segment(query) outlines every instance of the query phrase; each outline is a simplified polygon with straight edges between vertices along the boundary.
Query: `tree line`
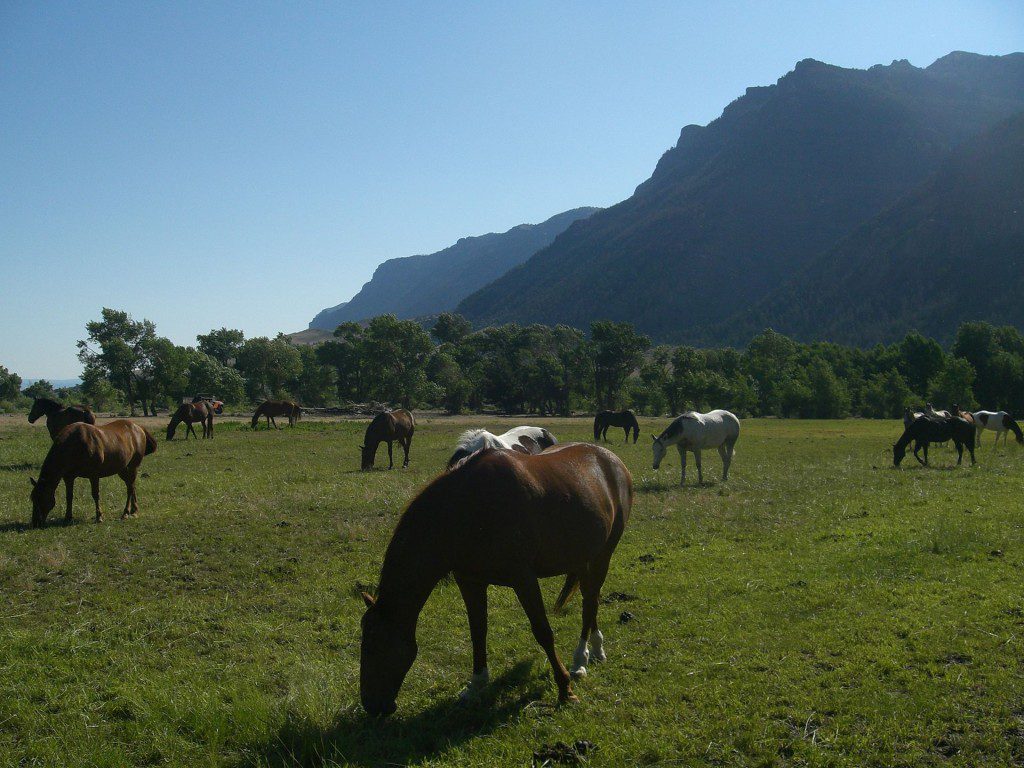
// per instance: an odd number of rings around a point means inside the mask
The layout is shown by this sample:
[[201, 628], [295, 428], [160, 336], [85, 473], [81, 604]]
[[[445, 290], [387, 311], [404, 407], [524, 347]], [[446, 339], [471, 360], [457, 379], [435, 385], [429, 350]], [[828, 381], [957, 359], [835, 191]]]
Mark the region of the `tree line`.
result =
[[741, 416], [898, 418], [907, 405], [929, 401], [943, 406], [984, 407], [1024, 413], [1024, 336], [1014, 327], [972, 322], [961, 325], [949, 349], [914, 331], [895, 343], [865, 349], [824, 342], [804, 344], [768, 329], [752, 339], [746, 349], [656, 345], [626, 322], [594, 321], [588, 334], [564, 325], [501, 325], [474, 331], [468, 321], [456, 314], [442, 313], [429, 326], [383, 314], [365, 323], [340, 324], [331, 339], [315, 346], [292, 344], [286, 336], [246, 338], [241, 330], [221, 328], [197, 336], [195, 346], [179, 346], [158, 334], [152, 321], [134, 319], [125, 312], [104, 308], [100, 319], [86, 324], [86, 337], [78, 342], [78, 357], [84, 367], [80, 386], [57, 393], [43, 380], [22, 391], [20, 378], [0, 365], [0, 407], [24, 408], [30, 396], [55, 396], [86, 403], [100, 410], [121, 409], [150, 415], [200, 393], [210, 393], [234, 406], [245, 407], [267, 398], [290, 398], [312, 407], [372, 402], [444, 410], [450, 413], [493, 411], [558, 415], [628, 407], [647, 415], [675, 414], [691, 409], [727, 408]]

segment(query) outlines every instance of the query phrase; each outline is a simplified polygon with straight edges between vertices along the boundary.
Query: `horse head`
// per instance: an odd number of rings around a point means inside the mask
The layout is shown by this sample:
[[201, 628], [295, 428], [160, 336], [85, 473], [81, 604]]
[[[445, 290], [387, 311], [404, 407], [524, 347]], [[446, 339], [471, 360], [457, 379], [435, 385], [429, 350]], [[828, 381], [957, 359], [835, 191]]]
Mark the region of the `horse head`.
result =
[[397, 709], [396, 699], [402, 684], [417, 655], [414, 624], [395, 620], [370, 594], [361, 593], [367, 608], [361, 620], [360, 698], [364, 710], [371, 715], [390, 715]]
[[651, 434], [652, 441], [653, 461], [653, 469], [657, 470], [666, 453], [666, 447], [660, 437], [653, 434]]
[[36, 479], [29, 477], [32, 488], [30, 496], [33, 508], [32, 514], [31, 527], [36, 528], [40, 528], [44, 525], [46, 518], [55, 505], [55, 486], [50, 487], [39, 484]]
[[361, 470], [365, 471], [373, 469], [376, 450], [376, 445], [372, 449], [365, 445], [360, 445], [361, 455]]

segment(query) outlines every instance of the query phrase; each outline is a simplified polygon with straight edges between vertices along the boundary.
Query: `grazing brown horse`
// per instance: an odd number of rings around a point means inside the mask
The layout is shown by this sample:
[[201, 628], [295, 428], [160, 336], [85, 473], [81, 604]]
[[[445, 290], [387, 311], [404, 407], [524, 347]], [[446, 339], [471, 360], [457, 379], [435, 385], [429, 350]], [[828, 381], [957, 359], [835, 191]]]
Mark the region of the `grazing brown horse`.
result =
[[64, 406], [50, 398], [35, 398], [28, 420], [31, 424], [45, 414], [46, 418], [46, 425], [52, 440], [56, 440], [57, 435], [69, 424], [80, 422], [90, 424], [95, 424], [95, 417], [91, 409], [86, 406]]
[[167, 430], [167, 440], [173, 440], [177, 425], [184, 422], [187, 428], [185, 438], [187, 442], [190, 432], [194, 438], [199, 439], [193, 427], [193, 423], [201, 423], [204, 439], [213, 439], [213, 426], [215, 410], [214, 404], [209, 401], [202, 400], [181, 404], [170, 420]]
[[65, 427], [51, 447], [43, 463], [38, 481], [32, 478], [32, 528], [43, 527], [47, 516], [54, 506], [56, 489], [60, 481], [64, 481], [66, 492], [65, 521], [72, 521], [73, 484], [76, 477], [89, 477], [94, 502], [96, 522], [102, 522], [99, 495], [99, 479], [118, 474], [126, 484], [128, 496], [122, 517], [133, 516], [139, 511], [135, 485], [137, 470], [144, 457], [156, 451], [157, 445], [155, 438], [144, 428], [128, 420], [116, 420], [101, 426], [78, 423]]
[[364, 443], [361, 447], [361, 470], [368, 470], [373, 468], [377, 450], [380, 442], [387, 442], [389, 462], [388, 470], [393, 468], [393, 442], [397, 440], [404, 451], [403, 468], [409, 466], [409, 452], [415, 427], [415, 420], [412, 414], [403, 408], [393, 411], [386, 411], [375, 416], [368, 426], [364, 438]]
[[363, 707], [369, 714], [390, 714], [395, 710], [398, 691], [417, 654], [415, 631], [419, 614], [437, 582], [452, 572], [465, 602], [473, 648], [473, 678], [463, 697], [475, 695], [488, 679], [486, 643], [487, 621], [487, 585], [511, 586], [528, 617], [535, 638], [547, 654], [562, 702], [574, 700], [569, 674], [556, 653], [553, 634], [546, 615], [538, 578], [567, 575], [555, 608], [562, 608], [578, 587], [583, 595], [582, 630], [573, 662], [573, 675], [585, 676], [588, 660], [602, 661], [606, 658], [597, 618], [600, 593], [612, 555], [626, 525], [633, 500], [632, 478], [627, 468], [611, 450], [588, 444], [563, 444], [534, 455], [487, 448], [463, 460], [433, 481], [413, 500], [401, 518], [385, 554], [376, 598], [364, 593], [367, 610], [362, 619], [360, 694]]
[[627, 410], [616, 412], [605, 410], [597, 413], [594, 422], [594, 441], [601, 440], [607, 441], [607, 432], [610, 427], [616, 426], [624, 428], [626, 442], [628, 442], [631, 430], [633, 434], [633, 442], [636, 443], [639, 435], [639, 424], [633, 411]]
[[267, 400], [260, 404], [255, 411], [251, 424], [254, 431], [257, 427], [260, 416], [266, 417], [268, 430], [273, 422], [274, 429], [278, 429], [275, 418], [277, 416], [286, 416], [290, 427], [294, 427], [296, 422], [301, 416], [301, 408], [297, 403], [290, 401], [283, 401]]

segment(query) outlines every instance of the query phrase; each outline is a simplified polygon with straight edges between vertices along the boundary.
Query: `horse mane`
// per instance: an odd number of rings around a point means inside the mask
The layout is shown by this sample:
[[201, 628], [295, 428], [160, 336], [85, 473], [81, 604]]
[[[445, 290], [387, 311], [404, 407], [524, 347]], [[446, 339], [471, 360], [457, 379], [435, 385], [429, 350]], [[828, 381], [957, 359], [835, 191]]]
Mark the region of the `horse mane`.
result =
[[35, 399], [48, 408], [64, 409], [62, 408], [66, 407], [60, 402], [48, 397], [39, 397]]
[[456, 445], [456, 450], [466, 449], [472, 441], [488, 433], [486, 429], [479, 428], [467, 430], [461, 434], [457, 440]]

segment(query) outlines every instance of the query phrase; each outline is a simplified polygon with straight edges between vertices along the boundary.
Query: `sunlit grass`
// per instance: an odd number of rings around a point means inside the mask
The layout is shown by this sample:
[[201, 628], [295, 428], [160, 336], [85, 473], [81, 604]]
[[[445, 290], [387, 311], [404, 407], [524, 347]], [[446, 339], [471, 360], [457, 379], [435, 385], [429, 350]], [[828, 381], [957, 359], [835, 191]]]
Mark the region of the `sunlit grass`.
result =
[[[421, 418], [408, 470], [357, 472], [363, 423], [303, 421], [295, 430], [251, 433], [243, 424], [218, 422], [214, 442], [166, 442], [143, 464], [139, 519], [120, 521], [124, 487], [115, 477], [101, 484], [106, 523], [93, 525], [86, 483], [78, 482], [76, 524], [29, 531], [28, 474], [36, 471], [49, 444], [45, 430], [7, 422], [0, 434], [0, 765], [526, 765], [541, 744], [586, 739], [598, 745], [593, 765], [1012, 765], [1024, 762], [1024, 703], [1021, 699], [1023, 453], [1014, 446], [980, 449], [978, 468], [956, 468], [953, 450], [932, 451], [933, 468], [892, 469], [888, 448], [900, 431], [896, 423], [745, 421], [729, 483], [723, 484], [717, 453], [704, 457], [706, 485], [679, 487], [675, 452], [654, 472], [646, 433], [637, 445], [611, 444], [633, 471], [637, 492], [633, 515], [604, 588], [623, 595], [600, 610], [610, 660], [575, 685], [582, 704], [557, 710], [548, 667], [511, 592], [491, 588], [489, 647], [493, 685], [477, 708], [459, 707], [455, 700], [470, 671], [470, 640], [457, 587], [444, 582], [426, 606], [419, 628], [420, 653], [389, 721], [368, 720], [357, 707], [359, 588], [376, 582], [382, 551], [404, 505], [444, 464], [465, 421]], [[578, 597], [566, 615], [551, 617], [562, 658], [570, 657], [578, 631]], [[589, 420], [543, 420], [561, 440], [587, 440]], [[525, 420], [483, 419], [480, 425], [504, 429]], [[549, 604], [561, 583], [544, 584]], [[61, 493], [52, 522], [63, 516]]]

